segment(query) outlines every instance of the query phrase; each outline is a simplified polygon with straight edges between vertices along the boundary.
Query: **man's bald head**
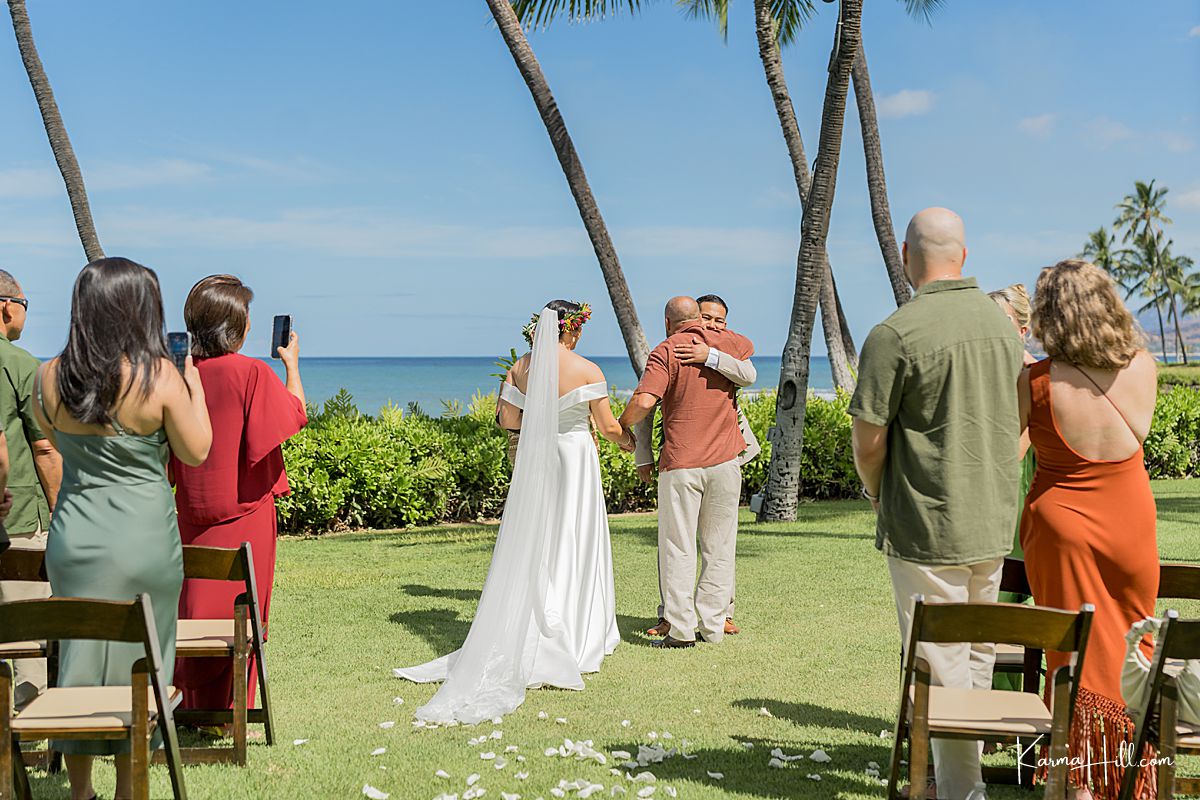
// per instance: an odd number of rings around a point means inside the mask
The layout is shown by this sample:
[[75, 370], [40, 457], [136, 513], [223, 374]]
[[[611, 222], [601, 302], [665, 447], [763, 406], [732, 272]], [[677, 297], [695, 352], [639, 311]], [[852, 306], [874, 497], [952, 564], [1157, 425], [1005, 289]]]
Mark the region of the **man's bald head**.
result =
[[966, 256], [964, 224], [960, 216], [948, 209], [935, 207], [922, 210], [913, 217], [908, 226], [904, 244], [904, 256], [906, 271], [912, 284], [917, 288], [934, 280], [960, 277]]
[[701, 317], [699, 305], [694, 298], [686, 296], [678, 296], [670, 299], [665, 308], [665, 315], [666, 327], [668, 336], [688, 322], [693, 321], [698, 321]]

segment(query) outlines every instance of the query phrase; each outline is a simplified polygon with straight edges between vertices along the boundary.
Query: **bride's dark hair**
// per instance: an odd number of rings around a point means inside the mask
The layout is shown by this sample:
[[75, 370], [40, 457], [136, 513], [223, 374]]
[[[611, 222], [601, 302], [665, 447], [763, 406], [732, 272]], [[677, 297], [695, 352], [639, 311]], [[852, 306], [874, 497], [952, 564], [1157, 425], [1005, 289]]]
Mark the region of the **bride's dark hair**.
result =
[[582, 310], [582, 305], [578, 303], [559, 299], [548, 302], [545, 307], [557, 312], [558, 319], [560, 323], [565, 319], [568, 314], [577, 313]]

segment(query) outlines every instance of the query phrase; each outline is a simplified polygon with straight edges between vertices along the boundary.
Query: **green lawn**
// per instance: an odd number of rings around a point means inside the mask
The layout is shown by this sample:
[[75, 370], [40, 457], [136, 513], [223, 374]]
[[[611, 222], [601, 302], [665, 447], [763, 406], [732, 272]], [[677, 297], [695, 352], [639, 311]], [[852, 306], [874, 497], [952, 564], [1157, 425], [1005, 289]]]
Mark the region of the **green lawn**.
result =
[[[341, 535], [281, 541], [269, 650], [280, 742], [272, 749], [252, 740], [249, 767], [189, 767], [185, 775], [193, 798], [355, 798], [367, 783], [400, 800], [463, 793], [468, 775], [478, 773], [489, 800], [506, 793], [549, 800], [560, 779], [583, 778], [606, 786], [626, 786], [632, 799], [643, 785], [610, 775], [609, 767], [544, 756], [565, 739], [592, 740], [599, 751], [633, 751], [654, 732], [698, 758], [674, 758], [650, 768], [660, 780], [654, 798], [669, 797], [668, 786], [681, 798], [879, 798], [884, 789], [864, 772], [871, 761], [887, 766], [890, 742], [879, 733], [892, 728], [897, 689], [898, 634], [886, 567], [873, 545], [873, 519], [864, 501], [842, 501], [805, 505], [799, 524], [756, 526], [746, 514], [739, 545], [738, 620], [745, 632], [718, 645], [663, 653], [642, 636], [657, 603], [654, 515], [615, 516], [612, 521], [621, 645], [583, 692], [531, 691], [524, 706], [499, 725], [426, 731], [411, 728], [411, 714], [434, 690], [391, 678], [391, 667], [415, 664], [455, 648], [464, 637], [487, 569], [494, 527], [460, 526], [417, 531]], [[1200, 481], [1158, 482], [1160, 547], [1164, 560], [1200, 560]], [[832, 762], [798, 761], [783, 769], [767, 768], [774, 747], [793, 755], [824, 748]], [[66, 798], [65, 779], [35, 776], [37, 797]], [[97, 770], [100, 797], [112, 797], [112, 769], [106, 763]], [[153, 797], [170, 796], [165, 769], [153, 769]], [[494, 730], [503, 730], [503, 739], [472, 747], [467, 740]], [[500, 771], [478, 754], [490, 750], [505, 756], [510, 764]], [[1033, 797], [1017, 789], [995, 789], [992, 798]]]

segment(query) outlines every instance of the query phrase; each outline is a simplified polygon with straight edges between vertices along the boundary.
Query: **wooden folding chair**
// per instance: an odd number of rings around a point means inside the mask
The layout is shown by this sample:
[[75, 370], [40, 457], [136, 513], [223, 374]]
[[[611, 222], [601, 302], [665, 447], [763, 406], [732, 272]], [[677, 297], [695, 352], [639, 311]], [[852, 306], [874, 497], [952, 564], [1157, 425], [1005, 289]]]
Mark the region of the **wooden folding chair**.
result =
[[33, 800], [19, 743], [51, 739], [130, 740], [134, 800], [149, 800], [150, 739], [157, 729], [163, 737], [175, 800], [187, 800], [172, 710], [182, 697], [176, 688], [164, 685], [160, 651], [149, 596], [140, 593], [131, 603], [67, 598], [22, 601], [0, 604], [0, 642], [78, 639], [141, 643], [145, 654], [131, 665], [131, 686], [49, 688], [16, 716], [11, 711], [13, 686], [11, 672], [6, 664], [0, 664], [0, 800]]
[[[194, 724], [231, 724], [233, 744], [230, 748], [184, 748], [183, 755], [186, 763], [247, 763], [247, 723], [263, 723], [267, 745], [274, 745], [274, 730], [260, 610], [254, 571], [251, 545], [246, 541], [237, 549], [188, 546], [183, 547], [185, 578], [240, 582], [245, 590], [235, 598], [232, 619], [182, 619], [178, 621], [176, 658], [207, 657], [228, 658], [233, 660], [233, 709], [179, 709], [175, 715], [178, 722]], [[249, 657], [252, 653], [255, 658], [262, 707], [250, 709], [248, 699]]]
[[[1043, 655], [1042, 651], [1036, 648], [1025, 648], [1018, 645], [997, 643], [994, 672], [1020, 674], [1022, 678], [1022, 690], [1040, 696], [1041, 692], [1042, 661]], [[1032, 592], [1027, 579], [1024, 560], [1009, 557], [1004, 559], [1000, 590], [1031, 596]]]
[[[44, 550], [9, 549], [0, 553], [0, 581], [11, 581], [47, 582], [44, 561]], [[47, 658], [47, 643], [43, 641], [15, 641], [13, 642], [0, 642], [0, 661], [23, 658]]]
[[[915, 596], [911, 633], [906, 652], [888, 787], [888, 800], [899, 799], [899, 781], [904, 745], [908, 741], [910, 800], [924, 800], [931, 738], [993, 741], [1011, 743], [1049, 738], [1050, 768], [1044, 797], [1059, 800], [1066, 797], [1068, 739], [1094, 607], [1086, 605], [1077, 613], [1035, 606], [983, 603], [926, 604], [922, 595]], [[1073, 654], [1072, 665], [1053, 674], [1052, 713], [1036, 694], [1021, 692], [948, 688], [931, 685], [930, 665], [916, 654], [920, 643], [943, 644], [966, 643], [1003, 643]]]

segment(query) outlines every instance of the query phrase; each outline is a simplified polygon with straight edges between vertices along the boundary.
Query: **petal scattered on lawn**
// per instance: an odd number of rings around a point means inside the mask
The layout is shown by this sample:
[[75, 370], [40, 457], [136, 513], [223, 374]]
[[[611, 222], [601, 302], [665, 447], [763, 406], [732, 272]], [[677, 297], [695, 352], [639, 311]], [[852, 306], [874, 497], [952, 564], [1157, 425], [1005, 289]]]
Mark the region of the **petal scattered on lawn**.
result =
[[393, 698], [393, 703], [396, 705], [404, 705], [405, 701], [404, 698], [398, 696]]
[[754, 742], [742, 742], [741, 745], [745, 750], [750, 750], [754, 748]]
[[491, 721], [493, 725], [501, 725], [503, 721], [502, 717], [496, 717], [491, 720]]
[[786, 767], [786, 763], [780, 759], [772, 757], [768, 763], [768, 767], [773, 768], [782, 769]]
[[371, 752], [371, 756], [379, 756], [385, 754], [388, 749], [381, 747], [377, 748]]
[[614, 785], [610, 791], [610, 795], [614, 797], [619, 794], [623, 795], [627, 793], [627, 790], [622, 786], [618, 785]]
[[652, 741], [658, 739], [659, 735], [657, 732], [651, 731], [646, 734], [646, 738]]
[[664, 739], [670, 740], [674, 738], [672, 734], [669, 732], [665, 731], [661, 734]]
[[518, 755], [516, 759], [519, 762], [525, 762], [527, 758], [523, 755]]
[[435, 777], [443, 779], [448, 779], [451, 777], [446, 771], [438, 769], [435, 773]]
[[300, 746], [305, 744], [309, 742], [309, 739], [296, 739], [292, 742], [294, 746]]
[[563, 718], [559, 717], [561, 718], [556, 718], [555, 721], [558, 724], [567, 724], [568, 720], [565, 718]]
[[693, 713], [696, 714], [702, 714], [701, 709], [697, 708], [695, 709], [693, 709]]
[[558, 798], [564, 798], [566, 794], [564, 790], [558, 787], [554, 787], [549, 791], [552, 795]]
[[525, 780], [529, 778], [529, 773], [524, 771], [516, 773], [514, 777], [519, 780]]
[[396, 721], [387, 721], [379, 723], [378, 727], [382, 729], [391, 729], [396, 725]]
[[884, 739], [890, 738], [893, 733], [887, 730], [881, 730], [879, 734], [879, 738]]
[[578, 790], [577, 797], [585, 800], [592, 795], [603, 791], [605, 787], [601, 784], [589, 784]]
[[657, 783], [657, 778], [652, 772], [644, 771], [635, 775], [628, 775], [627, 778], [634, 783]]
[[761, 716], [770, 718], [774, 715], [765, 707], [760, 707], [758, 714]]
[[479, 754], [480, 759], [485, 760], [494, 760], [496, 757], [496, 753], [488, 751], [490, 752], [484, 752]]
[[537, 717], [539, 719], [548, 719], [549, 715], [544, 711], [539, 711]]
[[514, 753], [519, 750], [518, 746], [514, 745], [510, 745], [505, 748], [505, 753]]
[[459, 800], [458, 794], [447, 794], [443, 793], [434, 798], [434, 800]]
[[462, 796], [463, 800], [474, 800], [486, 794], [486, 789], [479, 787], [474, 787], [464, 792]]
[[612, 757], [619, 759], [628, 760], [632, 758], [632, 756], [628, 751], [615, 750], [611, 751]]
[[819, 781], [823, 780], [820, 774], [810, 774], [806, 776], [810, 780], [815, 781]]
[[682, 754], [681, 752], [680, 756], [686, 760], [693, 760], [699, 757], [698, 755], [692, 754]]
[[501, 740], [503, 737], [503, 732], [499, 730], [494, 730], [490, 735], [490, 739], [495, 740]]
[[880, 769], [880, 765], [876, 761], [872, 761], [867, 764], [868, 769], [873, 769], [877, 771]]
[[652, 796], [656, 790], [656, 786], [648, 786], [641, 789], [636, 793], [639, 798], [648, 798]]
[[495, 769], [499, 770], [504, 769], [507, 765], [507, 760], [501, 757], [497, 757], [495, 760], [493, 765]]
[[372, 800], [387, 800], [390, 796], [389, 794], [367, 784], [364, 784], [362, 790], [362, 794]]
[[718, 772], [707, 771], [708, 777], [714, 780], [723, 780], [725, 774]]
[[621, 722], [621, 726], [626, 728], [630, 727], [631, 723], [630, 720], [624, 720]]
[[677, 790], [673, 787], [667, 786], [664, 787], [664, 791], [668, 796], [673, 798], [677, 797]]
[[500, 794], [502, 800], [521, 800], [521, 796], [518, 794], [502, 792]]
[[472, 787], [480, 780], [481, 776], [476, 773], [474, 773], [467, 777], [467, 783], [468, 787]]
[[559, 752], [557, 748], [547, 748], [543, 751], [545, 756], [550, 757], [557, 756]]
[[832, 759], [823, 749], [817, 749], [808, 757], [813, 761], [819, 763], [828, 763], [832, 761]]

